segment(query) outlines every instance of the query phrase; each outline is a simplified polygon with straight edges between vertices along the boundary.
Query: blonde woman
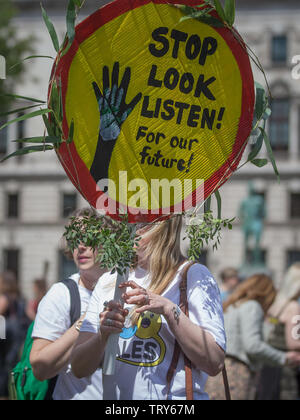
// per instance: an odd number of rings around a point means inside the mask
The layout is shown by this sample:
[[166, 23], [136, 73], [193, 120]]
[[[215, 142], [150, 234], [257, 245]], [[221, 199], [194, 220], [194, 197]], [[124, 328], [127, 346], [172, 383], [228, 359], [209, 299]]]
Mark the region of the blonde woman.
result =
[[[261, 369], [264, 364], [272, 366], [282, 367], [286, 365], [294, 365], [296, 366], [300, 364], [300, 355], [295, 352], [289, 352], [277, 349], [264, 342], [263, 328], [265, 316], [276, 298], [276, 291], [271, 278], [263, 274], [257, 274], [249, 278], [238, 286], [231, 296], [223, 305], [224, 309], [225, 326], [228, 341], [227, 348], [226, 363], [232, 398], [234, 400], [246, 400], [253, 399], [255, 395], [255, 385], [254, 381], [256, 373]], [[212, 398], [216, 400], [223, 399], [223, 385], [220, 377], [209, 381], [207, 391], [211, 390]]]
[[[266, 326], [266, 338], [269, 344], [278, 349], [284, 351], [296, 351], [300, 353], [300, 307], [298, 300], [300, 297], [300, 263], [295, 263], [288, 271], [274, 302], [268, 312]], [[287, 400], [294, 400], [298, 399], [298, 386], [296, 376], [297, 372], [295, 368], [286, 366], [276, 370], [276, 369], [268, 367], [264, 367], [261, 376], [259, 390], [259, 399], [265, 399], [270, 400], [274, 399]]]
[[[106, 288], [103, 278], [95, 290], [72, 357], [72, 367], [74, 375], [80, 378], [92, 374], [102, 361], [108, 337], [113, 333], [120, 334], [115, 376], [105, 377], [106, 399], [141, 400], [185, 399], [187, 395], [185, 367], [185, 355], [192, 364], [192, 379], [193, 399], [209, 399], [204, 389], [208, 375], [215, 375], [222, 370], [225, 354], [225, 336], [220, 292], [215, 281], [207, 268], [199, 264], [195, 264], [189, 268], [189, 262], [185, 260], [180, 249], [180, 237], [182, 226], [182, 216], [176, 216], [169, 220], [144, 229], [140, 233], [142, 237], [138, 251], [139, 265], [135, 271], [131, 273], [128, 283], [122, 284], [125, 309], [121, 309], [120, 303], [112, 301], [114, 288], [108, 275]], [[189, 318], [180, 309], [180, 285], [187, 270], [187, 296], [189, 308]], [[178, 363], [174, 363], [175, 339], [179, 345]]]

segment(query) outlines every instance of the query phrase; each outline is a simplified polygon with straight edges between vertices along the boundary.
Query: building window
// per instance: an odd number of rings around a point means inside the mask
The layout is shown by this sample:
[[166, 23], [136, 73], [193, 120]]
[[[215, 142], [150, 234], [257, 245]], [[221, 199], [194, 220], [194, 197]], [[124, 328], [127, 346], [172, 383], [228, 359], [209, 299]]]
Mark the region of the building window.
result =
[[62, 214], [63, 219], [64, 218], [68, 218], [72, 212], [74, 212], [77, 208], [77, 194], [70, 193], [66, 193], [64, 194], [63, 195]]
[[63, 280], [69, 278], [73, 274], [78, 272], [78, 269], [75, 264], [74, 261], [67, 258], [62, 251], [59, 251], [59, 279]]
[[[254, 250], [247, 249], [247, 258], [246, 256], [247, 262], [250, 266], [251, 265], [255, 263], [255, 259]], [[267, 257], [267, 251], [265, 250], [261, 250], [261, 259], [260, 263], [266, 265]]]
[[[24, 121], [19, 121], [17, 124], [17, 139], [24, 139], [25, 137], [25, 127], [26, 121], [22, 120]], [[25, 115], [24, 113], [19, 113], [18, 115], [18, 119], [19, 118]]]
[[272, 114], [270, 118], [270, 140], [274, 151], [287, 152], [289, 147], [289, 124], [290, 104], [289, 100], [283, 98], [281, 99], [274, 99], [271, 104], [272, 110]]
[[[3, 156], [7, 154], [8, 133], [8, 129], [7, 127], [2, 130], [0, 130], [0, 156]], [[0, 118], [0, 127], [7, 122], [6, 121], [6, 120], [2, 118]]]
[[[19, 121], [17, 124], [17, 139], [23, 139], [26, 137], [25, 132], [25, 125], [26, 121]], [[17, 145], [17, 150], [21, 150], [23, 148], [23, 144], [22, 142], [18, 142]], [[21, 155], [17, 157], [19, 161], [25, 156]], [[22, 113], [18, 114], [18, 117], [22, 117], [24, 114], [25, 113]]]
[[287, 47], [288, 43], [287, 36], [285, 35], [281, 35], [279, 36], [273, 36], [272, 41], [272, 62], [275, 64], [286, 64], [287, 60]]
[[294, 219], [300, 219], [300, 193], [292, 193], [291, 196], [291, 218]]
[[17, 193], [8, 193], [7, 196], [7, 218], [10, 219], [17, 219], [19, 216], [19, 194]]
[[19, 280], [19, 271], [20, 255], [20, 251], [17, 249], [5, 249], [4, 252], [4, 271], [11, 271], [15, 273], [18, 280]]
[[287, 253], [287, 269], [291, 267], [292, 265], [296, 263], [300, 263], [300, 249], [296, 250], [289, 250]]

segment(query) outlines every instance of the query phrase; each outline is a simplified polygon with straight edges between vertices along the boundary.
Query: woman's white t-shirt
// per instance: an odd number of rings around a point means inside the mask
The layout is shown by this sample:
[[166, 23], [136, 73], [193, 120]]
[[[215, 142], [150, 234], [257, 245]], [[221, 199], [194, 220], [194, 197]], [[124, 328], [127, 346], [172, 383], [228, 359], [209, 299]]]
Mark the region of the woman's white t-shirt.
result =
[[[114, 376], [104, 376], [105, 386], [104, 399], [135, 400], [162, 400], [167, 398], [166, 376], [173, 357], [175, 339], [164, 317], [150, 312], [147, 312], [141, 316], [137, 327], [126, 326], [120, 337], [116, 365], [116, 371]], [[194, 264], [188, 271], [188, 282], [187, 294], [190, 320], [210, 333], [221, 348], [226, 350], [226, 341], [222, 306], [220, 292], [216, 282], [207, 268], [199, 264]], [[114, 295], [114, 286], [109, 275], [104, 275], [94, 290], [85, 320], [81, 328], [82, 332], [98, 333], [99, 329], [99, 315], [104, 306], [104, 302], [112, 300]], [[186, 399], [184, 358], [181, 353], [176, 373], [172, 382], [169, 397], [174, 400]], [[194, 367], [193, 371], [194, 399], [201, 400], [210, 399], [204, 390], [208, 375]], [[187, 263], [183, 263], [173, 280], [162, 296], [179, 305], [180, 297], [179, 285], [182, 279], [180, 273]], [[149, 285], [149, 278], [146, 272], [139, 267], [130, 275], [130, 279], [146, 289]]]
[[[41, 302], [39, 306], [37, 316], [35, 320], [32, 338], [40, 338], [54, 342], [66, 333], [71, 326], [70, 313], [70, 308], [71, 304], [70, 293], [67, 287], [62, 283], [58, 283], [53, 285]], [[102, 372], [99, 368], [92, 376], [82, 379], [78, 379], [72, 374], [70, 365], [68, 365], [59, 375], [53, 395], [54, 400], [102, 400]], [[81, 314], [83, 315], [87, 310], [92, 293], [93, 292], [81, 286], [78, 286], [81, 300]], [[80, 274], [74, 274], [71, 278], [79, 284]]]

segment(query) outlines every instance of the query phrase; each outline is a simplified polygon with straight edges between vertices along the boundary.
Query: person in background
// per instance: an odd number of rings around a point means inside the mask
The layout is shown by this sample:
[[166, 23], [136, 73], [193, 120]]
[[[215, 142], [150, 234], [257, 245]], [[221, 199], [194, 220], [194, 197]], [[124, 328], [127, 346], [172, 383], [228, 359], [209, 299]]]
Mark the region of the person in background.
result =
[[[296, 351], [300, 353], [300, 305], [298, 301], [300, 294], [300, 263], [295, 263], [288, 271], [281, 287], [272, 306], [268, 310], [266, 322], [265, 336], [268, 343], [277, 349], [284, 351]], [[291, 366], [283, 366], [277, 368], [266, 366], [261, 371], [257, 400], [297, 400], [298, 396], [297, 369]]]
[[222, 281], [220, 289], [221, 289], [221, 296], [222, 302], [225, 302], [229, 297], [234, 290], [238, 285], [240, 281], [239, 279], [238, 272], [236, 269], [232, 268], [228, 267], [230, 268], [225, 268], [220, 274], [221, 281]]
[[43, 278], [40, 278], [33, 281], [33, 289], [34, 299], [28, 302], [27, 308], [26, 311], [27, 315], [30, 320], [34, 321], [36, 316], [39, 304], [43, 298], [46, 294], [48, 289], [47, 282], [47, 280]]
[[[233, 400], [253, 400], [255, 397], [255, 383], [256, 373], [259, 372], [264, 364], [275, 366], [300, 366], [300, 353], [292, 351], [289, 352], [277, 349], [271, 346], [264, 341], [263, 329], [265, 316], [276, 298], [276, 291], [271, 278], [263, 274], [259, 274], [250, 277], [238, 286], [223, 306], [224, 308], [225, 328], [227, 336], [227, 349], [226, 364], [230, 388]], [[223, 385], [222, 378], [218, 377], [209, 381], [206, 391], [211, 393], [212, 399], [218, 400], [223, 399]]]
[[[226, 341], [224, 328], [223, 313], [219, 289], [211, 274], [205, 266], [198, 264], [191, 265], [182, 254], [180, 244], [182, 225], [182, 216], [175, 216], [168, 220], [148, 226], [138, 232], [142, 238], [137, 249], [139, 266], [130, 275], [129, 282], [121, 284], [126, 308], [122, 309], [120, 303], [112, 300], [114, 296], [114, 282], [107, 278], [107, 286], [103, 287], [101, 279], [95, 290], [77, 342], [72, 354], [72, 368], [75, 375], [80, 378], [93, 373], [102, 362], [109, 335], [122, 333], [119, 338], [119, 347], [115, 375], [105, 376], [104, 400], [176, 400], [188, 398], [189, 388], [193, 391], [193, 399], [198, 400], [207, 400], [208, 396], [204, 390], [208, 375], [215, 375], [222, 370], [225, 356]], [[180, 287], [184, 279], [187, 280], [186, 289], [189, 308], [189, 317], [179, 308], [180, 298]], [[186, 387], [185, 364], [189, 364], [190, 380], [190, 387]], [[178, 364], [174, 360], [178, 348]], [[174, 346], [177, 339], [178, 347]], [[126, 319], [129, 311], [130, 317]]]
[[17, 280], [15, 273], [7, 271], [0, 275], [0, 315], [5, 321], [6, 340], [0, 340], [0, 398], [4, 399], [8, 397], [8, 379], [10, 370], [18, 360], [20, 350], [26, 337], [26, 332], [30, 322], [26, 315], [26, 305], [25, 301], [21, 296]]
[[[298, 390], [298, 398], [300, 401], [300, 367], [299, 367], [297, 372], [297, 376]], [[299, 306], [300, 304], [300, 297], [298, 300]]]
[[[35, 321], [32, 337], [34, 340], [30, 358], [34, 376], [41, 381], [48, 380], [58, 376], [53, 394], [53, 400], [100, 400], [102, 396], [102, 373], [100, 369], [95, 369], [95, 374], [79, 380], [72, 374], [70, 364], [70, 356], [74, 345], [79, 335], [79, 329], [85, 315], [93, 291], [99, 279], [105, 272], [97, 260], [98, 251], [81, 244], [72, 253], [67, 247], [67, 252], [73, 259], [79, 271], [70, 277], [77, 284], [81, 303], [81, 318], [71, 326], [70, 312], [71, 304], [70, 294], [66, 286], [60, 282], [53, 285], [40, 303]], [[98, 216], [95, 211], [89, 208], [75, 212], [72, 216], [78, 218]], [[103, 222], [105, 227], [110, 227], [110, 221], [106, 217]]]

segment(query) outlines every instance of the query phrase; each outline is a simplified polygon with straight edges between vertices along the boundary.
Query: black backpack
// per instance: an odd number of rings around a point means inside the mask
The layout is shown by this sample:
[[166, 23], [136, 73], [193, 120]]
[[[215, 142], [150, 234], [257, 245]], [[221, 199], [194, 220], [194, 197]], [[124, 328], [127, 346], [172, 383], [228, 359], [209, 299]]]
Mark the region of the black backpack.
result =
[[[23, 352], [21, 360], [13, 370], [11, 373], [10, 388], [10, 398], [16, 400], [51, 400], [57, 380], [57, 377], [51, 379], [47, 381], [41, 382], [36, 379], [33, 374], [29, 359], [33, 343], [33, 339], [31, 337], [34, 323], [32, 323], [28, 330]], [[69, 289], [71, 301], [70, 314], [71, 326], [81, 317], [81, 301], [77, 283], [73, 279], [68, 279], [61, 282]]]

